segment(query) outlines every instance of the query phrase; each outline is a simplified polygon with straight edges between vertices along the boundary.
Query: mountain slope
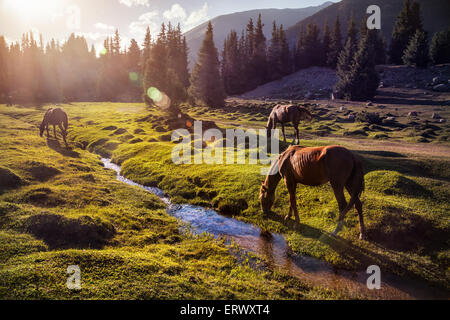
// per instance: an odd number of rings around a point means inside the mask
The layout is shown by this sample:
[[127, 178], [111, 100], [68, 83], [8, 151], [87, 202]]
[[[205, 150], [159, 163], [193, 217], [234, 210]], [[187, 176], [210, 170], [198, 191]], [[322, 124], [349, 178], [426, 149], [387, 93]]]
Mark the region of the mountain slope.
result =
[[[328, 1], [318, 6], [296, 9], [265, 9], [248, 11], [219, 16], [211, 20], [214, 28], [214, 39], [217, 49], [222, 50], [224, 40], [229, 33], [233, 28], [240, 35], [241, 31], [245, 28], [250, 18], [254, 18], [255, 23], [259, 13], [261, 13], [264, 26], [264, 32], [267, 38], [271, 38], [272, 24], [274, 20], [279, 24], [283, 24], [286, 28], [307, 17], [308, 17], [334, 3]], [[189, 58], [191, 65], [196, 61], [198, 50], [200, 49], [207, 27], [207, 22], [185, 33], [189, 50]]]
[[[379, 6], [381, 10], [381, 30], [388, 41], [390, 41], [392, 31], [395, 21], [403, 6], [404, 0], [342, 0], [342, 1], [331, 5], [311, 16], [301, 20], [287, 30], [287, 37], [291, 45], [297, 42], [301, 24], [305, 26], [309, 23], [315, 23], [322, 29], [321, 36], [323, 35], [323, 27], [328, 19], [331, 29], [338, 14], [340, 18], [342, 32], [345, 33], [352, 13], [353, 12], [358, 28], [364, 18], [370, 17], [366, 12], [368, 6], [375, 4]], [[421, 6], [421, 11], [425, 29], [431, 38], [434, 32], [443, 30], [449, 27], [450, 23], [450, 0], [417, 0]]]

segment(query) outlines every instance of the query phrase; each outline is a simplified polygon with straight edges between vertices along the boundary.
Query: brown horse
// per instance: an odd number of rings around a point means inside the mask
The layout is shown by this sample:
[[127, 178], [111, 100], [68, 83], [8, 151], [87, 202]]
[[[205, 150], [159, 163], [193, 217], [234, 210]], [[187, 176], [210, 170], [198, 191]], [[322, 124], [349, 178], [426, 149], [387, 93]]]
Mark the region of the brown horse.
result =
[[[269, 173], [262, 185], [260, 191], [260, 199], [263, 212], [267, 214], [274, 203], [275, 195], [275, 191], [279, 181], [283, 178], [288, 189], [290, 200], [290, 209], [286, 219], [289, 219], [294, 211], [297, 225], [299, 222], [296, 200], [296, 187], [298, 183], [309, 186], [317, 186], [325, 184], [329, 181], [333, 189], [336, 199], [338, 203], [340, 212], [338, 225], [333, 233], [335, 236], [342, 229], [345, 216], [350, 209], [355, 206], [359, 217], [360, 229], [360, 239], [364, 239], [365, 235], [365, 229], [362, 210], [362, 204], [359, 198], [364, 189], [364, 178], [363, 167], [361, 159], [345, 148], [340, 146], [310, 147], [290, 146], [285, 152], [280, 155], [277, 161], [273, 164]], [[345, 187], [351, 196], [349, 203], [347, 204], [343, 191]]]
[[60, 108], [55, 108], [57, 109], [49, 108], [45, 114], [42, 122], [40, 126], [40, 136], [42, 137], [45, 129], [47, 132], [47, 137], [49, 137], [49, 125], [53, 125], [55, 140], [56, 138], [56, 124], [60, 128], [64, 142], [67, 145], [66, 139], [68, 126], [68, 117], [66, 112]]
[[[306, 108], [294, 105], [276, 105], [273, 109], [269, 117], [266, 128], [267, 130], [267, 136], [271, 136], [271, 130], [276, 128], [277, 123], [281, 123], [284, 142], [286, 142], [285, 127], [285, 123], [291, 122], [293, 125], [296, 133], [297, 143], [300, 143], [298, 125], [301, 120], [307, 120], [311, 121], [313, 117], [309, 111]], [[296, 142], [294, 137], [294, 139], [292, 143]]]

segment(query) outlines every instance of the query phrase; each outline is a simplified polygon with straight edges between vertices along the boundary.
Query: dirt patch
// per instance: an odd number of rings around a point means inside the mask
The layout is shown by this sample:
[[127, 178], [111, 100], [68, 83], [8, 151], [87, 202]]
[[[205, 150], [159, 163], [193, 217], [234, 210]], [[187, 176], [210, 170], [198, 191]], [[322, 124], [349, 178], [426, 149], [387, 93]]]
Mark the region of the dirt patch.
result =
[[0, 192], [6, 189], [11, 189], [16, 188], [22, 185], [23, 184], [23, 180], [17, 175], [9, 169], [4, 167], [0, 167]]
[[60, 248], [102, 248], [116, 233], [114, 226], [100, 219], [87, 216], [83, 216], [75, 219], [65, 217], [61, 215], [51, 214], [39, 214], [28, 218], [23, 223], [23, 227], [25, 231], [31, 233], [36, 237], [43, 240], [51, 249]]

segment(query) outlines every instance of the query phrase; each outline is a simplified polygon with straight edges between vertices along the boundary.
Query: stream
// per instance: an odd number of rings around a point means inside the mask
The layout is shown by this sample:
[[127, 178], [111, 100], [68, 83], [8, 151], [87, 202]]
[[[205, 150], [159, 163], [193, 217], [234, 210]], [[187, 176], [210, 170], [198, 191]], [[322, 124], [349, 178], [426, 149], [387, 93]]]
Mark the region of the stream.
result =
[[448, 299], [450, 295], [446, 291], [434, 287], [423, 281], [408, 279], [381, 271], [381, 288], [371, 290], [367, 288], [366, 281], [370, 275], [363, 271], [350, 271], [337, 269], [328, 263], [318, 259], [293, 253], [283, 235], [274, 233], [269, 236], [259, 228], [251, 224], [221, 215], [212, 209], [186, 204], [181, 205], [173, 204], [161, 189], [153, 187], [147, 187], [139, 184], [120, 175], [121, 167], [113, 163], [108, 158], [101, 159], [105, 168], [114, 170], [117, 174], [117, 180], [142, 189], [152, 193], [159, 197], [167, 206], [168, 214], [191, 226], [193, 232], [200, 234], [206, 232], [217, 238], [224, 237], [235, 243], [246, 252], [251, 253], [265, 260], [271, 268], [290, 275], [310, 285], [335, 290], [341, 293], [364, 298], [379, 299]]

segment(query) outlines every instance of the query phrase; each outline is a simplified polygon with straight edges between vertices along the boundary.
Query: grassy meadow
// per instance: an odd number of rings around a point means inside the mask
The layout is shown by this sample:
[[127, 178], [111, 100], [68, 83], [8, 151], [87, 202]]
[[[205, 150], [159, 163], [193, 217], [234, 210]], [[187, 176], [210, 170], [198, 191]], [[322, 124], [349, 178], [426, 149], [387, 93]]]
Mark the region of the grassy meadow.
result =
[[[31, 299], [87, 299], [302, 299], [351, 298], [323, 288], [313, 288], [295, 279], [266, 268], [256, 270], [248, 263], [236, 260], [222, 241], [216, 241], [207, 235], [195, 236], [181, 232], [179, 223], [165, 212], [164, 205], [156, 196], [116, 181], [114, 172], [103, 168], [100, 157], [109, 157], [122, 166], [122, 175], [139, 183], [163, 189], [175, 203], [189, 203], [214, 208], [219, 212], [285, 235], [294, 252], [322, 259], [337, 267], [353, 270], [364, 270], [369, 264], [377, 264], [384, 270], [407, 277], [420, 279], [450, 290], [449, 214], [450, 210], [450, 147], [447, 142], [450, 131], [448, 124], [418, 123], [416, 127], [369, 125], [359, 122], [347, 123], [334, 105], [310, 105], [318, 120], [301, 126], [301, 144], [305, 146], [341, 144], [364, 157], [366, 189], [362, 199], [369, 241], [360, 241], [356, 211], [350, 211], [338, 239], [329, 235], [337, 224], [338, 206], [329, 185], [314, 188], [298, 185], [297, 196], [301, 225], [297, 228], [292, 221], [283, 221], [288, 210], [287, 189], [282, 183], [278, 187], [273, 212], [263, 217], [258, 200], [260, 183], [263, 179], [258, 165], [175, 165], [170, 158], [174, 143], [170, 142], [171, 130], [165, 123], [160, 110], [133, 103], [75, 103], [61, 105], [69, 115], [69, 149], [65, 148], [59, 135], [58, 141], [39, 137], [38, 126], [47, 107], [8, 107], [0, 105], [0, 133], [3, 141], [0, 147], [0, 298]], [[225, 109], [182, 107], [182, 111], [196, 119], [213, 120], [220, 128], [263, 128], [272, 105], [254, 102], [248, 109], [243, 101], [234, 101]], [[83, 290], [74, 293], [65, 287], [68, 265], [81, 265]], [[398, 123], [415, 121], [404, 116]], [[355, 105], [353, 110], [364, 110], [365, 106]]]

